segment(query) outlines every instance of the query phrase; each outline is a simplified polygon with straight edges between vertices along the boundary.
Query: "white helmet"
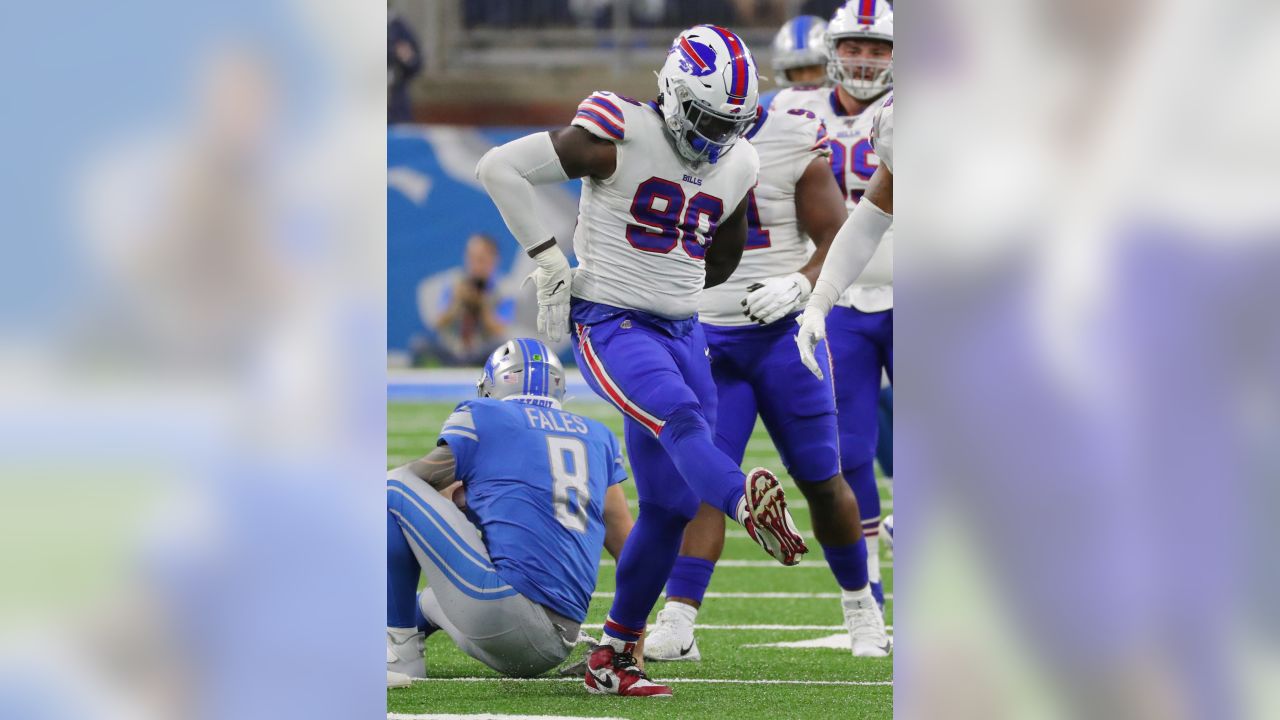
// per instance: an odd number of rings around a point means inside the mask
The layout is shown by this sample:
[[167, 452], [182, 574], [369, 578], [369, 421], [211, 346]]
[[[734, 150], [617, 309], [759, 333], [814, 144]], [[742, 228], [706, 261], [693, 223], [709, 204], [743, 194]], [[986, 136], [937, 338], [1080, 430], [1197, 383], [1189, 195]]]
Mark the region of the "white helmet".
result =
[[786, 71], [798, 68], [812, 66], [825, 66], [827, 62], [825, 39], [827, 24], [822, 18], [810, 15], [801, 15], [790, 20], [781, 27], [773, 42], [772, 48], [773, 52], [772, 63], [775, 84], [785, 87], [795, 85], [786, 76]]
[[735, 33], [717, 26], [698, 25], [680, 33], [675, 39], [658, 76], [662, 115], [679, 154], [692, 165], [717, 162], [755, 121], [758, 98], [758, 80], [756, 64], [745, 44]]
[[834, 14], [828, 26], [825, 38], [828, 57], [827, 71], [828, 77], [857, 99], [864, 101], [874, 99], [892, 87], [892, 62], [868, 59], [846, 63], [839, 60], [836, 49], [840, 41], [847, 38], [862, 38], [893, 43], [893, 13], [886, 0], [850, 0]]

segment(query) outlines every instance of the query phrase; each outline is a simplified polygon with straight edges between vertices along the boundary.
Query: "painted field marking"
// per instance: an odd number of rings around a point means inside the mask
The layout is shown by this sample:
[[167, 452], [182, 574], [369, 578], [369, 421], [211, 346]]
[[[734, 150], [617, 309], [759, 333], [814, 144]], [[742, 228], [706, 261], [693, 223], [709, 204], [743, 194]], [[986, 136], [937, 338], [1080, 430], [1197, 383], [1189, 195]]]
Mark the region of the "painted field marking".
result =
[[[801, 631], [826, 631], [837, 630], [846, 631], [842, 633], [847, 637], [847, 629], [842, 625], [792, 625], [770, 624], [711, 625], [698, 624], [693, 627], [697, 630], [721, 631], [764, 630]], [[603, 628], [603, 624], [583, 624], [582, 629], [599, 630]], [[892, 632], [893, 625], [886, 625], [886, 631]]]
[[740, 645], [744, 648], [785, 648], [794, 649], [827, 648], [847, 651], [851, 650], [851, 638], [847, 632], [824, 637], [798, 641], [786, 641], [782, 642]]
[[608, 717], [598, 718], [593, 716], [525, 715], [497, 714], [486, 713], [482, 714], [422, 714], [388, 713], [387, 720], [627, 720], [623, 718]]
[[[893, 681], [847, 681], [811, 680], [740, 679], [687, 678], [670, 678], [671, 682], [678, 684], [731, 684], [754, 685], [804, 685], [827, 686], [893, 686]], [[581, 679], [576, 677], [532, 678], [482, 677], [449, 677], [447, 678], [415, 678], [414, 683], [460, 682], [550, 683], [559, 682], [582, 683]]]

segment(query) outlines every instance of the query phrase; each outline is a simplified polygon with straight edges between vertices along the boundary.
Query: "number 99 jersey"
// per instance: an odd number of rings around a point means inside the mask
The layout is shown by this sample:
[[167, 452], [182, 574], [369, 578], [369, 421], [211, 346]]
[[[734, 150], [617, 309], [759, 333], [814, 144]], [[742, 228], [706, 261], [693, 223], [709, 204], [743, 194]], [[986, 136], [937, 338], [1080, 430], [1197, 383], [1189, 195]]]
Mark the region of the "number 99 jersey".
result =
[[600, 422], [558, 409], [527, 402], [483, 398], [460, 403], [446, 421], [437, 442], [448, 445], [456, 460], [455, 476], [463, 482], [469, 514], [481, 530], [490, 558], [500, 577], [521, 594], [579, 623], [586, 617], [605, 537], [604, 504], [607, 487], [627, 479], [617, 438]]
[[759, 184], [748, 193], [748, 237], [741, 261], [730, 279], [721, 285], [705, 290], [700, 301], [699, 316], [702, 322], [726, 327], [756, 324], [743, 314], [741, 302], [750, 285], [764, 279], [797, 271], [806, 263], [812, 251], [809, 240], [799, 226], [796, 209], [796, 185], [814, 158], [824, 158], [830, 155], [826, 127], [811, 111], [800, 109], [788, 111], [762, 110], [756, 123], [745, 136], [756, 149], [760, 162]]
[[[847, 115], [839, 103], [835, 88], [788, 88], [778, 93], [769, 109], [773, 114], [793, 109], [804, 109], [814, 113], [825, 122], [829, 136], [831, 153], [830, 162], [838, 184], [845, 195], [847, 209], [851, 212], [864, 193], [880, 161], [871, 140], [873, 121], [883, 105], [890, 102], [891, 94], [887, 94], [873, 102], [860, 114], [853, 116]], [[892, 273], [893, 229], [891, 225], [867, 266], [852, 287], [844, 293], [838, 304], [855, 308], [864, 312], [878, 312], [892, 308]]]
[[703, 163], [695, 169], [685, 165], [674, 148], [656, 103], [643, 103], [609, 92], [595, 92], [580, 104], [572, 124], [617, 145], [617, 161], [614, 175], [604, 180], [584, 176], [574, 247], [579, 266], [573, 281], [573, 296], [593, 302], [642, 311], [669, 319], [686, 319], [695, 314], [705, 280], [705, 255], [720, 222], [734, 211], [757, 180], [759, 161], [754, 147], [740, 139], [714, 164]]

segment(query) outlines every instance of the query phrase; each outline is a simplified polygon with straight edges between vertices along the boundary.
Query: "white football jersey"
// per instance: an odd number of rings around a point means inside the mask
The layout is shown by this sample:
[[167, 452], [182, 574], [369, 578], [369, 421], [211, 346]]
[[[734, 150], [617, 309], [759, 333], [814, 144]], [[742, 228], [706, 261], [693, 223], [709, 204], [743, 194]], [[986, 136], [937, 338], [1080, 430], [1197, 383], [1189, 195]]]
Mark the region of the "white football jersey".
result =
[[716, 164], [702, 164], [694, 171], [676, 153], [656, 104], [639, 102], [610, 92], [595, 92], [580, 104], [572, 123], [617, 145], [616, 172], [606, 180], [584, 177], [574, 247], [579, 265], [573, 281], [573, 295], [584, 300], [643, 311], [672, 320], [694, 316], [705, 281], [704, 255], [720, 222], [734, 211], [757, 181], [759, 162], [755, 149], [741, 138]]
[[797, 271], [806, 263], [812, 251], [810, 239], [800, 231], [795, 206], [796, 186], [804, 171], [815, 158], [824, 158], [830, 154], [825, 126], [812, 112], [798, 109], [789, 111], [762, 112], [759, 120], [745, 136], [756, 149], [760, 163], [759, 184], [748, 193], [748, 219], [750, 226], [747, 242], [739, 265], [729, 280], [722, 284], [704, 291], [699, 306], [700, 320], [714, 325], [737, 326], [755, 324], [742, 313], [741, 303], [749, 286], [764, 279]]
[[[830, 160], [837, 182], [846, 196], [846, 205], [850, 212], [862, 196], [880, 160], [871, 142], [872, 123], [880, 108], [889, 101], [891, 93], [881, 97], [856, 116], [846, 115], [836, 96], [836, 89], [828, 87], [815, 88], [788, 88], [778, 93], [769, 109], [774, 113], [794, 109], [810, 110], [825, 122], [829, 136], [831, 149]], [[856, 308], [864, 312], [878, 312], [892, 308], [892, 277], [893, 229], [891, 225], [867, 266], [857, 280], [842, 296], [838, 304]]]
[[872, 145], [882, 163], [891, 174], [893, 170], [893, 96], [891, 92], [874, 117], [871, 135]]

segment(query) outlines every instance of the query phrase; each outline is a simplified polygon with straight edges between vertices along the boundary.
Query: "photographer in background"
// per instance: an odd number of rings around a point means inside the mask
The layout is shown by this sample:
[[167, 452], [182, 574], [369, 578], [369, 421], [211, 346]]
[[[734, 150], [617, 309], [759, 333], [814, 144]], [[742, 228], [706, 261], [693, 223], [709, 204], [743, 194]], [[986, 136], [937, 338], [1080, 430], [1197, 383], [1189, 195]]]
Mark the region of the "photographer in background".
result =
[[493, 348], [505, 338], [514, 307], [510, 299], [500, 298], [494, 290], [499, 278], [497, 272], [499, 252], [496, 240], [487, 234], [477, 233], [468, 238], [464, 255], [464, 263], [455, 280], [446, 286], [441, 303], [444, 310], [433, 323], [437, 338], [435, 353], [444, 365], [478, 365], [483, 363]]

